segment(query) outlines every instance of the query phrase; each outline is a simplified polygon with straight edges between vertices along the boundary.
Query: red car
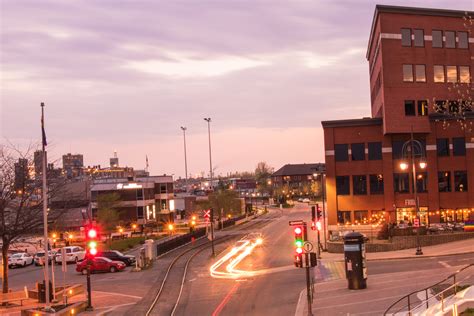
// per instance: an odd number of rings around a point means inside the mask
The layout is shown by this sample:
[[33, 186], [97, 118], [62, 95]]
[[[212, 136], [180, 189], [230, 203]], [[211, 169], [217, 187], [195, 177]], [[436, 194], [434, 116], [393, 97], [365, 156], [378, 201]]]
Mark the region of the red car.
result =
[[[92, 260], [91, 269], [91, 273], [98, 272], [115, 272], [123, 270], [127, 266], [123, 262], [119, 261], [113, 261], [107, 258], [103, 257], [97, 257]], [[87, 274], [87, 259], [77, 263], [76, 267], [76, 271], [83, 274]]]

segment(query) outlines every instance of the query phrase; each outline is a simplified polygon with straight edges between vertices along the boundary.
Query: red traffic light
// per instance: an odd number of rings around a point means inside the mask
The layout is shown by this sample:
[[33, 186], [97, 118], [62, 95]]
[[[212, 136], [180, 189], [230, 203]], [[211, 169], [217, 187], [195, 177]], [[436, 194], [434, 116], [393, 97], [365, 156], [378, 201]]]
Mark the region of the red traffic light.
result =
[[97, 233], [96, 229], [92, 228], [89, 231], [88, 229], [87, 236], [88, 238], [93, 239], [97, 238]]
[[297, 235], [301, 235], [302, 234], [302, 230], [301, 227], [297, 227], [294, 229], [294, 233]]
[[91, 248], [89, 251], [90, 254], [94, 256], [97, 254], [97, 249], [95, 248]]
[[316, 224], [313, 220], [311, 223], [311, 228], [312, 230], [316, 230]]
[[318, 231], [321, 231], [322, 226], [320, 221], [319, 221], [317, 222], [316, 223], [316, 227]]

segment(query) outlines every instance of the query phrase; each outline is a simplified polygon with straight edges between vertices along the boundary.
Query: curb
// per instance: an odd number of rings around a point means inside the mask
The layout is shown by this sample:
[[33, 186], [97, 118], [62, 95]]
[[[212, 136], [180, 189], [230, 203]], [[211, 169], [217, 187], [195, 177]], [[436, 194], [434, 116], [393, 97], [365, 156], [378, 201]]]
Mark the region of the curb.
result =
[[[474, 254], [474, 249], [473, 251], [469, 251], [454, 253], [445, 254], [431, 255], [412, 256], [408, 257], [401, 257], [381, 258], [377, 258], [367, 259], [367, 261], [388, 261], [399, 260], [420, 259], [435, 258], [442, 257], [453, 256], [469, 254]], [[336, 259], [334, 260], [321, 258], [321, 260], [324, 260], [336, 262], [344, 262], [344, 259]], [[342, 252], [341, 255], [343, 255]]]

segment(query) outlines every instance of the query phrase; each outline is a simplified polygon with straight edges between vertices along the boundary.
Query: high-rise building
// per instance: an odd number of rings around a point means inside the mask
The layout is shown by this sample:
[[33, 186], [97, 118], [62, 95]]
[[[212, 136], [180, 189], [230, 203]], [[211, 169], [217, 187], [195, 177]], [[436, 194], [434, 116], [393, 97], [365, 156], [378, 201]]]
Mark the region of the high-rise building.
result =
[[474, 127], [472, 80], [474, 39], [470, 37], [472, 25], [468, 22], [474, 17], [474, 12], [376, 5], [366, 56], [369, 64], [372, 117], [321, 122], [324, 130], [329, 230], [337, 230], [339, 225], [360, 225], [384, 222], [412, 224], [418, 214], [422, 224], [453, 222], [461, 222], [474, 217]]
[[69, 153], [67, 154], [62, 156], [63, 165], [63, 169], [65, 173], [67, 178], [73, 178], [82, 175], [83, 173], [84, 166], [83, 161], [83, 155], [81, 154], [73, 154]]

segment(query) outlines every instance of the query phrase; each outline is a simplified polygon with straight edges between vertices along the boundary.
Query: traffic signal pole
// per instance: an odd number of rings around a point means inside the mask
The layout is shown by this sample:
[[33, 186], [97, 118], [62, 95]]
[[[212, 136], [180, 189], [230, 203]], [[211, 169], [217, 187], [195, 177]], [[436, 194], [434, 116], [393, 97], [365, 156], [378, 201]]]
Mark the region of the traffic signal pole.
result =
[[89, 259], [86, 260], [88, 260], [87, 269], [87, 300], [88, 300], [87, 304], [86, 311], [93, 311], [91, 296], [91, 284], [90, 273], [90, 269], [91, 263]]
[[212, 256], [215, 257], [214, 240], [214, 211], [212, 207], [211, 209], [210, 215], [211, 223], [211, 242], [212, 252]]
[[311, 287], [310, 272], [309, 253], [305, 253], [305, 259], [306, 279], [307, 293], [308, 311], [308, 315], [310, 316], [314, 315], [312, 313], [312, 294]]

